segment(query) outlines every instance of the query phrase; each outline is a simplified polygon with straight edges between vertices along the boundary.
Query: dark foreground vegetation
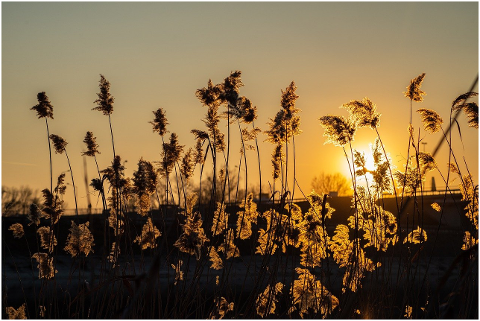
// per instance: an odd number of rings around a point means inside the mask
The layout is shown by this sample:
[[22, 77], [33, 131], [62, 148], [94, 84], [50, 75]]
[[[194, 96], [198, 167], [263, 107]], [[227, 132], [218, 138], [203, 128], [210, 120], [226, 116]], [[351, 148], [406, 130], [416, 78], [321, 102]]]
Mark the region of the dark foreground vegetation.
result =
[[[38, 104], [32, 108], [46, 124], [50, 160], [53, 152], [66, 155], [71, 174], [54, 177], [52, 165], [50, 186], [41, 191], [43, 202], [31, 204], [27, 215], [2, 217], [2, 298], [4, 318], [378, 318], [478, 318], [478, 188], [466, 165], [451, 147], [452, 131], [443, 129], [443, 119], [433, 110], [417, 109], [427, 133], [442, 131], [451, 161], [446, 169], [439, 168], [433, 155], [419, 151], [422, 134], [410, 124], [405, 168], [394, 171], [379, 132], [380, 115], [369, 99], [350, 101], [342, 106], [348, 111], [348, 116], [322, 116], [320, 120], [327, 142], [340, 146], [351, 171], [352, 196], [331, 198], [326, 194], [304, 193], [296, 181], [295, 137], [300, 134], [300, 116], [293, 82], [282, 92], [281, 108], [263, 132], [273, 146], [271, 175], [266, 175], [260, 165], [257, 137], [261, 130], [254, 125], [257, 111], [248, 98], [240, 96], [241, 73], [237, 70], [216, 86], [209, 80], [207, 87], [197, 90], [196, 95], [207, 110], [204, 130], [194, 129], [195, 148], [185, 151], [174, 132], [166, 139], [168, 122], [163, 108], [155, 111], [151, 123], [163, 146], [161, 160], [153, 163], [140, 158], [132, 178], [125, 177], [121, 157], [116, 154], [111, 119], [114, 99], [110, 92], [110, 84], [102, 75], [95, 109], [108, 116], [111, 133], [113, 158], [110, 166], [101, 171], [97, 162], [98, 146], [92, 132], [86, 134], [87, 155], [97, 164], [98, 176], [90, 183], [102, 205], [102, 215], [84, 215], [64, 216], [63, 195], [69, 191], [76, 197], [75, 182], [65, 139], [50, 133], [48, 118], [53, 119], [53, 106], [44, 92], [37, 94]], [[478, 105], [471, 100], [477, 95], [472, 89], [453, 101], [448, 124], [453, 123], [461, 110], [468, 116], [470, 126], [478, 128]], [[376, 168], [367, 169], [364, 155], [355, 150], [353, 137], [364, 126], [378, 134], [371, 151]], [[446, 189], [433, 195], [424, 192], [422, 183], [428, 171], [439, 171]], [[413, 117], [413, 104], [423, 101], [423, 74], [411, 80], [406, 92]], [[234, 159], [230, 146], [231, 139], [240, 139], [242, 149], [238, 159]], [[193, 190], [189, 184], [195, 171], [200, 175], [200, 186]], [[247, 180], [258, 175], [260, 190], [251, 189]], [[214, 174], [206, 181], [201, 178], [207, 168]], [[71, 179], [72, 189], [66, 190], [65, 179]], [[239, 164], [237, 173], [230, 170], [233, 163]], [[221, 131], [219, 124], [225, 121], [226, 134]], [[240, 187], [240, 173], [245, 185]]]

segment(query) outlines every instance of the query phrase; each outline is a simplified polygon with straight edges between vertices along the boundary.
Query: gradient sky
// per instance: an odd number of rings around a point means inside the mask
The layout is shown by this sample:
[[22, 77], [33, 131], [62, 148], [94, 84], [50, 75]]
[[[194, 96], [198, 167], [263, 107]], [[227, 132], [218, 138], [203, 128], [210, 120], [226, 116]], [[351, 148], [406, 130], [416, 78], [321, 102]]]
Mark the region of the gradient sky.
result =
[[[61, 136], [69, 142], [67, 147], [76, 181], [80, 208], [86, 205], [82, 151], [85, 131], [93, 131], [100, 146], [99, 165], [104, 168], [110, 165], [112, 156], [108, 118], [93, 110], [100, 73], [110, 81], [115, 102], [112, 120], [117, 154], [128, 161], [126, 175], [131, 176], [140, 157], [150, 161], [160, 160], [161, 138], [151, 128], [152, 111], [160, 107], [166, 110], [170, 132], [176, 132], [182, 145], [194, 147], [194, 138], [189, 130], [205, 128], [202, 119], [207, 111], [195, 97], [195, 90], [207, 86], [208, 78], [218, 84], [234, 70], [241, 70], [243, 83], [240, 94], [249, 98], [258, 109], [258, 119], [255, 124], [264, 130], [280, 108], [281, 91], [295, 80], [303, 133], [296, 139], [297, 178], [304, 192], [309, 193], [311, 179], [322, 171], [348, 173], [342, 148], [324, 144], [323, 130], [318, 119], [327, 114], [347, 115], [347, 110], [337, 108], [348, 101], [370, 97], [382, 115], [379, 131], [394, 164], [402, 169], [407, 151], [410, 102], [403, 94], [411, 79], [424, 72], [426, 76], [422, 88], [428, 95], [413, 107], [435, 109], [447, 123], [452, 100], [469, 89], [478, 73], [478, 3], [474, 2], [326, 3], [116, 3], [2, 2], [2, 185], [19, 187], [24, 184], [39, 190], [50, 186], [48, 146], [44, 119], [39, 120], [30, 108], [37, 104], [36, 94], [45, 90], [54, 107], [54, 120], [50, 121], [50, 132]], [[467, 127], [465, 115], [459, 117], [463, 146], [455, 129], [453, 143], [459, 161], [464, 156], [478, 184], [478, 130]], [[260, 143], [263, 180], [271, 180], [270, 143]], [[362, 128], [355, 138], [354, 147], [366, 151], [375, 138], [374, 131]], [[53, 154], [54, 178], [68, 168], [65, 156]], [[440, 134], [426, 134], [422, 129], [421, 136], [427, 144], [424, 149], [431, 152], [440, 139]], [[238, 163], [239, 137], [233, 130], [231, 163]], [[445, 174], [448, 152], [445, 144], [436, 158], [440, 168]], [[252, 183], [256, 183], [256, 154], [248, 151]], [[93, 160], [87, 158], [89, 180], [96, 174]], [[72, 191], [69, 187], [65, 198], [69, 208], [74, 207]], [[415, 112], [413, 124], [418, 129], [421, 125], [419, 116]], [[436, 173], [437, 187], [444, 185]]]

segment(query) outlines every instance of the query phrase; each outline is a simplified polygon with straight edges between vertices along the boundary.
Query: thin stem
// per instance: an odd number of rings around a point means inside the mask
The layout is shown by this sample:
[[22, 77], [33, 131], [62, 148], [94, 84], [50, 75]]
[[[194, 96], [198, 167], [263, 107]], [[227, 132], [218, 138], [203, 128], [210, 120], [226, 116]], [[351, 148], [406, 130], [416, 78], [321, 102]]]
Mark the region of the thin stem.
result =
[[47, 130], [47, 137], [49, 150], [50, 164], [50, 193], [53, 193], [53, 179], [52, 160], [52, 156], [50, 138], [48, 122], [48, 119], [45, 117], [46, 126]]
[[78, 207], [77, 202], [76, 189], [74, 181], [73, 172], [72, 170], [70, 161], [68, 155], [67, 151], [65, 148], [65, 153], [67, 160], [71, 175], [73, 189], [74, 193], [75, 206], [76, 216], [78, 220]]
[[[255, 141], [257, 154], [258, 161], [259, 175], [259, 182], [260, 186], [259, 191], [259, 204], [261, 204], [262, 198], [262, 177], [261, 172], [260, 155], [258, 145], [257, 137], [255, 137]], [[255, 128], [254, 123], [253, 121], [252, 123], [252, 127]]]

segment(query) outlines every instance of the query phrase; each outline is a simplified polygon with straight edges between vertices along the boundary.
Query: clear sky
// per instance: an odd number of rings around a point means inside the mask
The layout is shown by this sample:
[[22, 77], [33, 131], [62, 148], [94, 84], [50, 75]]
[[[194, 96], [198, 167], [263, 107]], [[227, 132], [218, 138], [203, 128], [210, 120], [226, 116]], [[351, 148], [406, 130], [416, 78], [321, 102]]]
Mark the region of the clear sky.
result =
[[[118, 3], [2, 2], [2, 186], [28, 185], [39, 190], [49, 187], [49, 160], [45, 124], [30, 108], [37, 103], [36, 94], [45, 90], [54, 107], [54, 120], [50, 121], [50, 131], [65, 138], [76, 182], [80, 207], [86, 207], [82, 151], [85, 147], [83, 141], [86, 131], [93, 131], [100, 146], [99, 165], [104, 168], [111, 164], [112, 156], [108, 118], [93, 110], [100, 73], [110, 81], [115, 102], [112, 120], [117, 154], [128, 161], [126, 175], [131, 176], [140, 157], [150, 161], [160, 160], [161, 138], [151, 128], [152, 111], [160, 107], [166, 110], [170, 132], [176, 132], [182, 145], [193, 148], [195, 141], [190, 129], [204, 129], [203, 119], [206, 110], [195, 96], [195, 90], [207, 86], [208, 78], [218, 84], [234, 70], [241, 70], [243, 83], [240, 94], [249, 98], [258, 109], [257, 126], [266, 131], [268, 122], [280, 108], [281, 90], [296, 81], [302, 133], [296, 140], [298, 181], [305, 192], [309, 191], [312, 178], [322, 172], [348, 172], [341, 148], [324, 144], [323, 130], [318, 119], [327, 114], [347, 115], [347, 110], [337, 108], [348, 101], [370, 97], [382, 115], [379, 130], [393, 163], [400, 168], [405, 162], [408, 141], [409, 101], [402, 93], [412, 78], [426, 72], [422, 88], [427, 94], [424, 101], [413, 107], [435, 109], [447, 123], [452, 100], [468, 90], [478, 73], [478, 2], [314, 3]], [[458, 157], [464, 156], [478, 184], [478, 130], [466, 126], [466, 119], [463, 114], [459, 119], [464, 146], [455, 130], [453, 143]], [[260, 145], [264, 180], [271, 180], [270, 155], [274, 147], [263, 141]], [[365, 151], [376, 136], [370, 129], [361, 129], [353, 146]], [[69, 168], [64, 155], [53, 155], [54, 177]], [[431, 152], [440, 139], [440, 134], [427, 134], [422, 130], [426, 150]], [[232, 135], [232, 163], [238, 162], [239, 138]], [[445, 144], [436, 159], [445, 174], [447, 149]], [[95, 176], [93, 159], [87, 159], [89, 180]], [[70, 187], [65, 198], [69, 208], [75, 207]], [[256, 155], [248, 151], [250, 168], [256, 168]], [[419, 116], [415, 112], [413, 124], [418, 129], [421, 125]], [[437, 176], [437, 188], [443, 185]]]

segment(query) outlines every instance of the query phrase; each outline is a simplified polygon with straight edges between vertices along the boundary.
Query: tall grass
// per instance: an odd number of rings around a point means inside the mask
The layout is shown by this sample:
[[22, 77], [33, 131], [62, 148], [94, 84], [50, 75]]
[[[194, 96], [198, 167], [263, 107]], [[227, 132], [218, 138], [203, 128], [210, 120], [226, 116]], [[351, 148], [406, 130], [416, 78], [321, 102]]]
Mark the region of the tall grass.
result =
[[[403, 171], [394, 171], [379, 129], [380, 115], [371, 99], [353, 100], [342, 105], [349, 115], [327, 115], [320, 118], [326, 141], [340, 147], [350, 170], [353, 193], [349, 213], [336, 213], [327, 194], [304, 193], [296, 179], [295, 137], [301, 133], [295, 82], [291, 82], [281, 94], [281, 108], [269, 122], [264, 134], [273, 147], [269, 199], [262, 202], [262, 185], [258, 194], [247, 184], [255, 174], [250, 163], [257, 161], [260, 183], [263, 176], [257, 140], [261, 130], [254, 125], [258, 110], [248, 98], [240, 95], [241, 71], [234, 71], [219, 84], [208, 81], [207, 86], [196, 91], [196, 96], [207, 111], [203, 121], [207, 129], [193, 129], [195, 148], [185, 149], [174, 132], [165, 142], [168, 122], [163, 108], [153, 112], [153, 131], [161, 136], [161, 160], [151, 162], [140, 157], [132, 178], [126, 177], [120, 156], [116, 154], [111, 120], [114, 98], [110, 92], [110, 84], [102, 74], [95, 108], [109, 117], [113, 156], [110, 166], [101, 171], [97, 161], [99, 147], [89, 130], [84, 139], [88, 151], [81, 153], [94, 158], [98, 175], [90, 184], [102, 199], [103, 213], [100, 217], [77, 217], [78, 221], [65, 225], [63, 216], [64, 172], [59, 176], [56, 187], [42, 190], [43, 202], [39, 208], [32, 204], [28, 225], [16, 223], [9, 226], [15, 238], [23, 238], [37, 247], [30, 268], [39, 272], [31, 282], [40, 286], [13, 307], [8, 297], [11, 290], [4, 288], [4, 316], [36, 318], [402, 318], [478, 318], [478, 260], [478, 188], [466, 165], [466, 173], [462, 171], [452, 145], [451, 132], [442, 130], [442, 119], [434, 110], [418, 109], [426, 132], [443, 131], [451, 160], [446, 172], [435, 161], [434, 156], [420, 151], [421, 129], [412, 127], [413, 102], [421, 102], [425, 93], [420, 88], [426, 74], [413, 78], [404, 95], [409, 99], [411, 111], [406, 164]], [[459, 176], [461, 183], [462, 203], [457, 206], [466, 219], [463, 236], [447, 270], [441, 275], [429, 275], [438, 263], [436, 244], [443, 226], [442, 217], [455, 214], [445, 211], [447, 199], [452, 195], [451, 175]], [[427, 171], [439, 171], [446, 185], [442, 203], [430, 204], [441, 216], [435, 229], [425, 224], [427, 207], [422, 184]], [[377, 138], [372, 144], [373, 169], [367, 168], [365, 155], [355, 149], [354, 135], [365, 127], [375, 131]], [[477, 93], [469, 92], [453, 101], [452, 112], [462, 110], [467, 114], [470, 126], [478, 128], [478, 105], [470, 99]], [[38, 93], [39, 104], [33, 107], [40, 118], [53, 118], [52, 107], [45, 93]], [[66, 154], [66, 141], [55, 135], [50, 136], [47, 121], [47, 133], [54, 143], [57, 152]], [[237, 135], [242, 146], [237, 161], [229, 145]], [[201, 186], [196, 190], [189, 184], [198, 164]], [[211, 171], [210, 184], [201, 184], [204, 171]], [[294, 200], [295, 190], [303, 196], [306, 207]], [[25, 281], [20, 277], [23, 267], [15, 266], [22, 291]], [[257, 150], [257, 160], [248, 159], [246, 150]], [[230, 166], [239, 162], [235, 180]], [[244, 169], [244, 186], [239, 185], [242, 165]], [[225, 119], [227, 134], [223, 133], [220, 125]], [[238, 136], [229, 126], [234, 124], [238, 127]], [[73, 173], [67, 157], [76, 198]], [[389, 200], [396, 204], [387, 210]], [[242, 197], [236, 197], [243, 188]]]

